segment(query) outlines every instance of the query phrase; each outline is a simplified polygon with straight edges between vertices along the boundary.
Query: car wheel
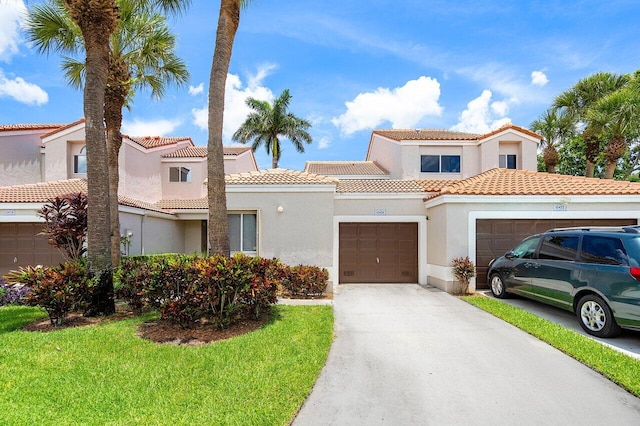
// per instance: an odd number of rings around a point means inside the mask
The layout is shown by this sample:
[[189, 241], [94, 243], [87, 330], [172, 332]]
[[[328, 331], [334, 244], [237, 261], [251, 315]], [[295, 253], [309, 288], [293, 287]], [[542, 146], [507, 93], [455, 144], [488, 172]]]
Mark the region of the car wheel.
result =
[[505, 288], [503, 281], [499, 274], [493, 274], [490, 278], [490, 288], [493, 295], [497, 298], [503, 299], [508, 297]]
[[599, 296], [592, 294], [588, 294], [580, 299], [577, 306], [576, 314], [583, 329], [588, 333], [597, 337], [613, 337], [620, 334], [621, 330], [614, 318], [611, 310], [605, 301]]

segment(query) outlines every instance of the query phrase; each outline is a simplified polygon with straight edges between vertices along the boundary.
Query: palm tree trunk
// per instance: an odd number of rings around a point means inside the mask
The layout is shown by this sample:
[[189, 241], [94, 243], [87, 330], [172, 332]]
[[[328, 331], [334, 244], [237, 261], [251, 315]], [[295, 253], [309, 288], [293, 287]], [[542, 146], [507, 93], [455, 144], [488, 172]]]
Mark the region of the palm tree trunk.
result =
[[621, 135], [616, 135], [611, 138], [608, 143], [605, 149], [606, 168], [605, 169], [605, 179], [613, 179], [617, 166], [618, 161], [624, 154], [627, 148], [625, 137]]
[[591, 128], [587, 127], [583, 133], [583, 137], [586, 147], [586, 168], [585, 177], [594, 177], [595, 165], [598, 156], [600, 152], [600, 140]]
[[239, 25], [240, 15], [240, 0], [221, 0], [212, 67], [210, 76], [208, 128], [209, 132], [207, 149], [208, 155], [208, 171], [207, 176], [209, 217], [208, 230], [209, 253], [229, 256], [230, 252], [229, 235], [227, 212], [222, 135], [224, 109], [225, 87], [227, 75], [231, 58], [233, 43]]
[[85, 41], [86, 57], [86, 76], [84, 90], [85, 133], [87, 153], [88, 222], [87, 249], [89, 271], [97, 280], [90, 305], [84, 315], [108, 315], [115, 312], [111, 256], [110, 217], [109, 200], [109, 174], [104, 122], [104, 103], [109, 63], [109, 37], [115, 28], [118, 17], [118, 10], [114, 0], [96, 0], [89, 2], [81, 0], [64, 0], [71, 17], [81, 29]]

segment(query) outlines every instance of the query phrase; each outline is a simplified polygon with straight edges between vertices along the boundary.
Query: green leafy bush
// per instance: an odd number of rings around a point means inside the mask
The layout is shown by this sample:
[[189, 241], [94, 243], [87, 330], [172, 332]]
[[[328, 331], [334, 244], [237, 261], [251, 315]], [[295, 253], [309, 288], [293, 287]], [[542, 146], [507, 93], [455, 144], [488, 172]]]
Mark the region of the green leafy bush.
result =
[[468, 294], [468, 287], [470, 279], [476, 276], [476, 271], [475, 266], [468, 256], [464, 258], [461, 257], [452, 259], [451, 265], [453, 274], [459, 282], [460, 287], [458, 291], [462, 294]]
[[88, 277], [88, 272], [84, 261], [73, 261], [50, 267], [41, 267], [43, 266], [21, 268], [17, 271], [10, 272], [7, 276], [9, 284], [21, 284], [31, 289], [24, 299], [25, 303], [29, 305], [42, 307], [47, 313], [52, 325], [61, 325], [69, 313], [75, 311], [80, 311], [86, 308], [91, 295], [92, 282]]
[[119, 270], [116, 274], [116, 295], [125, 300], [135, 311], [150, 307], [159, 310], [163, 319], [171, 320], [183, 327], [190, 327], [202, 320], [213, 322], [220, 327], [225, 327], [244, 318], [257, 318], [264, 309], [276, 302], [277, 280], [280, 274], [278, 261], [238, 255], [231, 258], [221, 256], [201, 257], [182, 255], [156, 257], [139, 257], [123, 258]]
[[320, 296], [325, 292], [328, 282], [328, 270], [315, 266], [297, 265], [299, 266], [289, 267], [281, 284], [284, 295], [291, 297], [315, 297]]

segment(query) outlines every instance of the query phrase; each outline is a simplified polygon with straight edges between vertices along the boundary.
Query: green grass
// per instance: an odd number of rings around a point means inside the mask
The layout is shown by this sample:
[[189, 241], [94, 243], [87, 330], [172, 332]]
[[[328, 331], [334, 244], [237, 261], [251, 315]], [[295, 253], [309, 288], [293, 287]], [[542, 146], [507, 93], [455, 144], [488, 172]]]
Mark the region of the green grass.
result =
[[260, 330], [228, 340], [198, 347], [158, 345], [135, 336], [136, 326], [143, 319], [133, 319], [47, 333], [18, 331], [20, 326], [44, 315], [35, 308], [0, 307], [0, 411], [3, 425], [37, 424], [42, 425], [107, 424], [111, 425], [160, 424], [273, 425], [288, 424], [309, 393], [326, 359], [333, 336], [333, 314], [330, 306], [276, 306], [274, 310], [274, 320]]
[[640, 360], [628, 356], [576, 332], [567, 329], [560, 325], [547, 320], [498, 300], [481, 296], [467, 296], [462, 299], [500, 318], [560, 350], [603, 375], [640, 398]]

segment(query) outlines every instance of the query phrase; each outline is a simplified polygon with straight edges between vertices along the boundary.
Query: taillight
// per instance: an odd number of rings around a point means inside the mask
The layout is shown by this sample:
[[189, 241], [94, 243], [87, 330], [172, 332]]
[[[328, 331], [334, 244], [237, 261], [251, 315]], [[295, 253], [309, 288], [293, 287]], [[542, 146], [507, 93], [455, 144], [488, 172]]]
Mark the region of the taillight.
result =
[[630, 267], [630, 269], [629, 271], [631, 276], [635, 279], [639, 281], [640, 281], [640, 267]]

